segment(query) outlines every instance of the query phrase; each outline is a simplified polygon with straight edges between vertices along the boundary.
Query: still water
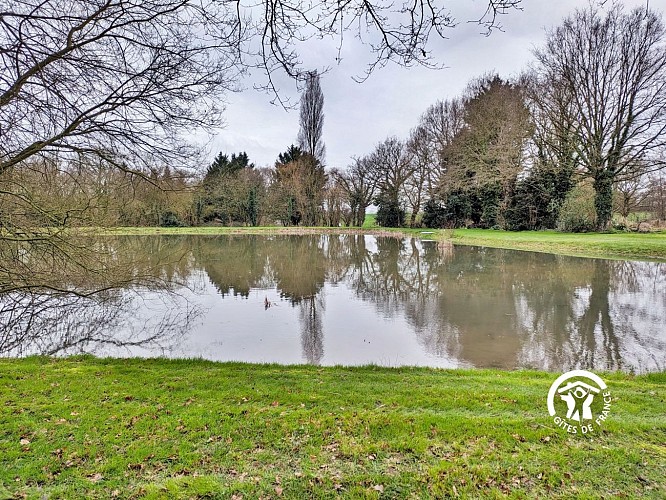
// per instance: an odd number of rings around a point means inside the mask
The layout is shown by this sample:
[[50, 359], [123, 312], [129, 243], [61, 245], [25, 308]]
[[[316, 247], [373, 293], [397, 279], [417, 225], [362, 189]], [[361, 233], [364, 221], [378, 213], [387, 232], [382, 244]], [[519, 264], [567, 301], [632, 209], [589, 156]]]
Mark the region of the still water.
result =
[[132, 256], [132, 261], [171, 286], [167, 290], [159, 286], [126, 287], [111, 294], [102, 302], [60, 304], [48, 319], [31, 323], [32, 330], [5, 327], [0, 339], [0, 355], [93, 353], [97, 355], [191, 357], [229, 361], [358, 365], [370, 363], [397, 366], [536, 368], [560, 372], [575, 368], [642, 372], [666, 369], [666, 263], [588, 259], [506, 250], [459, 246], [418, 239], [345, 234], [341, 235], [262, 235], [125, 237], [106, 240], [116, 253]]

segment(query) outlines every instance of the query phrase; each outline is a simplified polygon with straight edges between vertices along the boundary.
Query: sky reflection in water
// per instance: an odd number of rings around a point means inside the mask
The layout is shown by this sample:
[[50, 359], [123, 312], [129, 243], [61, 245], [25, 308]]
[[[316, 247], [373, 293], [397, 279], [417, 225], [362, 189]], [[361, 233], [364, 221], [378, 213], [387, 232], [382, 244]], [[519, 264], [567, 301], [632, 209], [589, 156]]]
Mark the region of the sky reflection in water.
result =
[[[84, 327], [50, 340], [43, 335], [0, 343], [4, 355], [20, 355], [36, 352], [62, 353], [92, 352], [98, 355], [191, 357], [258, 362], [336, 364], [424, 365], [438, 367], [530, 367], [560, 372], [575, 368], [642, 372], [666, 369], [666, 264], [577, 258], [525, 252], [450, 245], [433, 241], [361, 235], [229, 236], [172, 236], [124, 237], [113, 240], [117, 250], [152, 262], [157, 275], [188, 285], [176, 288], [177, 294], [145, 290], [126, 290], [119, 306], [113, 310], [114, 321], [98, 321], [93, 333]], [[155, 324], [166, 334], [155, 336]]]

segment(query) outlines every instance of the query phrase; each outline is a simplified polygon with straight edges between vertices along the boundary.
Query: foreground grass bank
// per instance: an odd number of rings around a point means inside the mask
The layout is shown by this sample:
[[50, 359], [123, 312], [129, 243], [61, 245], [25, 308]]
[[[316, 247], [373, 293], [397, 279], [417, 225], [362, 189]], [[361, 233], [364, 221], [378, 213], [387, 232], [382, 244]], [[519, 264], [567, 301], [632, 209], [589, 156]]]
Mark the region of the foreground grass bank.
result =
[[666, 495], [666, 374], [635, 376], [616, 374], [604, 376], [614, 396], [613, 413], [600, 434], [590, 437], [568, 434], [554, 425], [546, 411], [545, 398], [555, 374], [485, 370], [455, 371], [412, 369], [285, 367], [270, 365], [221, 364], [199, 361], [66, 359], [31, 358], [20, 360], [0, 360], [0, 497], [67, 498], [272, 498], [350, 497], [387, 498], [537, 496], [602, 498], [616, 495], [661, 498]]
[[272, 227], [197, 227], [175, 228], [140, 227], [102, 228], [91, 230], [97, 234], [127, 235], [176, 234], [208, 235], [223, 234], [300, 234], [317, 233], [362, 232], [370, 234], [394, 233], [439, 239], [450, 239], [456, 244], [485, 246], [489, 247], [533, 251], [577, 256], [636, 259], [666, 260], [666, 232], [645, 234], [631, 233], [563, 233], [555, 231], [534, 231], [514, 232], [478, 229], [436, 230], [416, 229], [392, 229], [372, 227], [354, 228], [312, 228]]

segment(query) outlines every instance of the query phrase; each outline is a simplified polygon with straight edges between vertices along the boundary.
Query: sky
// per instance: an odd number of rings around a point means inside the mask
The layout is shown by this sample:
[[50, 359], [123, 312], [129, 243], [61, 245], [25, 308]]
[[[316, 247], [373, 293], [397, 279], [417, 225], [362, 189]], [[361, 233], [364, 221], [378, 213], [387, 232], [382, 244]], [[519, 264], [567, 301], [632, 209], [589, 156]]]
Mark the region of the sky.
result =
[[[557, 25], [576, 8], [588, 5], [584, 0], [523, 0], [520, 10], [513, 10], [501, 17], [502, 31], [495, 30], [488, 37], [478, 24], [465, 21], [479, 18], [487, 4], [487, 0], [450, 0], [442, 2], [453, 14], [459, 24], [447, 32], [448, 39], [433, 41], [430, 46], [431, 54], [445, 68], [436, 70], [419, 67], [404, 68], [394, 64], [378, 69], [363, 83], [356, 83], [353, 78], [362, 74], [366, 65], [371, 59], [369, 50], [350, 36], [345, 37], [340, 63], [336, 63], [337, 41], [329, 40], [307, 43], [299, 53], [306, 69], [330, 68], [321, 78], [321, 86], [325, 97], [323, 138], [326, 145], [326, 167], [343, 169], [351, 163], [351, 158], [369, 154], [376, 144], [390, 136], [406, 138], [428, 106], [439, 100], [460, 96], [470, 80], [488, 72], [496, 73], [505, 78], [517, 75], [533, 61], [532, 50], [544, 43], [546, 30]], [[280, 152], [296, 141], [298, 130], [298, 108], [287, 110], [271, 103], [271, 95], [252, 89], [253, 81], [251, 77], [242, 82], [245, 90], [227, 95], [224, 126], [211, 140], [209, 146], [211, 158], [219, 152], [231, 153], [245, 150], [257, 167], [272, 166]], [[294, 83], [285, 77], [279, 80], [281, 95], [298, 104], [299, 95]], [[650, 8], [666, 15], [666, 0], [649, 0]], [[622, 2], [627, 8], [645, 4], [647, 0], [626, 0]]]

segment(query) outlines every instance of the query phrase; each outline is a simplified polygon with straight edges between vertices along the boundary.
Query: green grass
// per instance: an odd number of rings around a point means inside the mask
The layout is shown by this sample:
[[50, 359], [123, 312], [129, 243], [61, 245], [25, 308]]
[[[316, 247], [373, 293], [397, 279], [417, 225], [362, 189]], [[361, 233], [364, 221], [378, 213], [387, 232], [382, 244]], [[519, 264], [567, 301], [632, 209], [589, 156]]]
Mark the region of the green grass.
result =
[[460, 244], [524, 250], [571, 255], [597, 257], [636, 258], [660, 260], [666, 260], [666, 233], [563, 233], [555, 231], [532, 231], [514, 232], [476, 229], [458, 229], [453, 232], [452, 238], [454, 243]]
[[374, 228], [378, 227], [376, 221], [376, 214], [366, 214], [364, 221], [363, 228]]
[[326, 498], [341, 495], [354, 498], [533, 497], [604, 498], [613, 496], [665, 498], [666, 492], [666, 374], [645, 375], [605, 374], [605, 379], [615, 398], [611, 418], [595, 437], [568, 434], [555, 426], [546, 412], [545, 397], [556, 374], [527, 371], [360, 368], [226, 364], [202, 361], [106, 360], [85, 357], [64, 359], [34, 358], [0, 361], [0, 498], [278, 498]]

